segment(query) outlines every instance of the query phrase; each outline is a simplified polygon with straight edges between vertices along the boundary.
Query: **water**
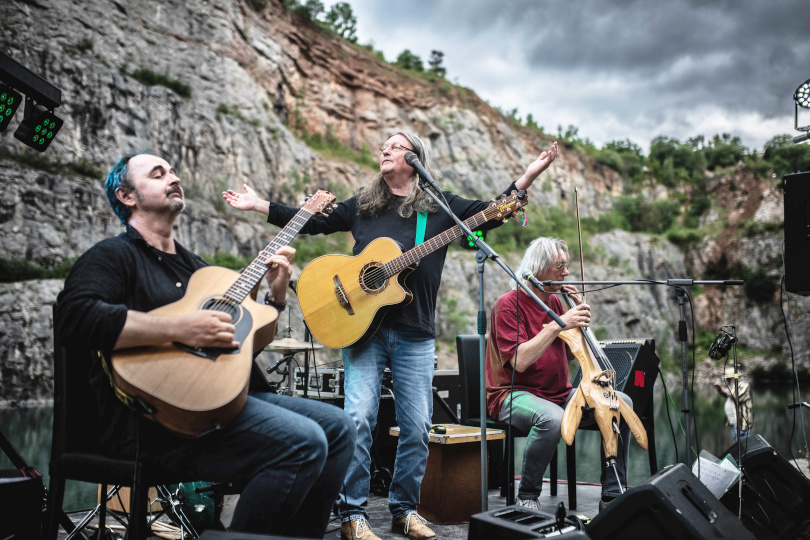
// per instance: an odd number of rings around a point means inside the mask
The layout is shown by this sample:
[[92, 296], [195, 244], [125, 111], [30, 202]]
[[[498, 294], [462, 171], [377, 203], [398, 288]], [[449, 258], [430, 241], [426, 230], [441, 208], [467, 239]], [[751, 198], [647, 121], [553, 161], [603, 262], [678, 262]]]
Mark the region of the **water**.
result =
[[[752, 386], [755, 416], [753, 432], [760, 434], [782, 455], [789, 459], [788, 449], [792, 447], [795, 457], [806, 457], [800, 423], [791, 445], [792, 411], [786, 410], [786, 404], [793, 401], [790, 385], [757, 384]], [[47, 486], [53, 411], [52, 407], [41, 407], [0, 410], [0, 427], [28, 464], [34, 467], [42, 474]], [[704, 449], [716, 456], [721, 456], [731, 445], [730, 429], [724, 425], [723, 400], [710, 384], [696, 385], [692, 408], [698, 425], [699, 449]], [[655, 387], [654, 397], [657, 456], [659, 468], [676, 462], [676, 455], [664, 400], [664, 389], [659, 377]], [[601, 440], [597, 432], [581, 430], [576, 434], [577, 462], [577, 481], [599, 483], [599, 447]], [[64, 508], [69, 511], [90, 508], [96, 503], [96, 486], [86, 483], [67, 481]], [[627, 481], [631, 485], [638, 485], [650, 476], [648, 456], [633, 440]], [[679, 461], [684, 462], [685, 437], [679, 428], [675, 412], [682, 409], [683, 393], [680, 386], [669, 387], [676, 407], [670, 406], [670, 416], [675, 430]], [[0, 452], [0, 469], [12, 469], [12, 463]], [[559, 473], [561, 478], [567, 478], [563, 458], [561, 458]], [[805, 425], [810, 432], [810, 414], [805, 412]], [[561, 443], [560, 456], [566, 455]], [[696, 440], [693, 433], [692, 438], [694, 447]], [[683, 414], [678, 415], [683, 423]]]

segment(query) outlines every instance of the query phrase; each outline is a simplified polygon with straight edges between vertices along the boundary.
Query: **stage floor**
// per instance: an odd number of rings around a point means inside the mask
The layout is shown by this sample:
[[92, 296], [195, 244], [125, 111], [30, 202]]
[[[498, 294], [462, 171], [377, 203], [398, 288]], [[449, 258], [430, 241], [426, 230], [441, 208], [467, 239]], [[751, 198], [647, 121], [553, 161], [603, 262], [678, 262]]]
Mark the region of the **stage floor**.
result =
[[[391, 531], [391, 516], [388, 509], [388, 498], [372, 494], [368, 503], [369, 523], [374, 533], [384, 540], [402, 539], [406, 536]], [[569, 514], [574, 514], [582, 519], [593, 518], [598, 512], [598, 504], [602, 486], [590, 484], [577, 484], [577, 509]], [[565, 481], [558, 482], [558, 493], [553, 498], [550, 494], [550, 486], [546, 480], [541, 498], [541, 511], [554, 514], [559, 503], [563, 502], [568, 509], [568, 485]], [[437, 539], [456, 540], [466, 540], [468, 536], [468, 524], [441, 525], [428, 522], [430, 526], [437, 534]], [[489, 490], [488, 509], [492, 510], [506, 506], [505, 498], [499, 495], [499, 489]], [[328, 540], [340, 539], [339, 522], [336, 517], [331, 523], [324, 538]], [[70, 513], [71, 519], [76, 523], [83, 518], [86, 512]], [[118, 538], [123, 538], [123, 531], [116, 529], [115, 533]], [[148, 540], [156, 540], [167, 537], [151, 535]], [[67, 536], [60, 527], [59, 539], [63, 539]], [[109, 515], [106, 523], [118, 525]], [[93, 527], [85, 530], [88, 537]], [[169, 522], [163, 516], [160, 522]], [[90, 522], [94, 525], [98, 521], [94, 519]]]

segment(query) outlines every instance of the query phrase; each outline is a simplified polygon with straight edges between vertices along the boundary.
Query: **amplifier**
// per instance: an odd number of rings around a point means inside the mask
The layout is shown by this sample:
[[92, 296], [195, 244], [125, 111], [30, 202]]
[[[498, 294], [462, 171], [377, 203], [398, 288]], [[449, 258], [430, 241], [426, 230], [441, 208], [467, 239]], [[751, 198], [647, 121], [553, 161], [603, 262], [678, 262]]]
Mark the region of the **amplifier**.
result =
[[[658, 366], [660, 362], [655, 352], [655, 341], [651, 338], [641, 338], [639, 339], [612, 340], [600, 341], [599, 344], [616, 371], [615, 381], [613, 385], [614, 389], [626, 393], [633, 401], [633, 408], [637, 413], [644, 412], [652, 395], [653, 389], [658, 373]], [[578, 386], [581, 379], [581, 368], [577, 373], [572, 383], [574, 387]]]
[[[335, 399], [344, 397], [344, 368], [310, 368], [308, 381], [306, 385], [308, 397], [312, 399]], [[305, 386], [304, 378], [305, 374], [304, 368], [300, 367], [296, 367], [295, 371], [294, 390], [294, 395], [303, 397]]]
[[[341, 399], [345, 397], [344, 388], [344, 368], [310, 368], [309, 375], [307, 398], [316, 399], [328, 400]], [[299, 396], [304, 396], [304, 368], [300, 367], [296, 367], [295, 371], [294, 390], [294, 395]], [[393, 387], [391, 370], [387, 368], [383, 371], [382, 387], [390, 389]]]

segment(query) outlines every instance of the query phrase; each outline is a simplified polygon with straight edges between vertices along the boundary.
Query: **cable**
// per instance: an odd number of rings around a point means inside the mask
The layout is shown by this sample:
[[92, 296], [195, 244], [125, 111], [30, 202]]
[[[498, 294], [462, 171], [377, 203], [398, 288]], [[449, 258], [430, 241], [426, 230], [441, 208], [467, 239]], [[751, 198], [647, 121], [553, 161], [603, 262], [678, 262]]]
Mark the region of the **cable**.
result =
[[[659, 364], [658, 369], [665, 391], [665, 399], [664, 399], [667, 411], [668, 421], [672, 435], [674, 448], [675, 448], [675, 462], [679, 463], [679, 456], [676, 435], [672, 424], [669, 406], [671, 401], [672, 403], [673, 410], [677, 410], [668, 389], [664, 375]], [[676, 417], [680, 425], [680, 419], [676, 412]], [[682, 425], [681, 427], [683, 432]]]
[[[786, 294], [783, 302], [783, 290], [787, 294], [785, 279], [786, 272], [784, 251], [785, 245], [784, 240], [781, 245], [781, 252], [783, 271], [782, 278], [780, 281], [780, 310], [782, 314], [785, 331], [790, 350], [793, 378], [796, 385], [792, 384], [793, 403], [801, 402], [802, 400], [792, 337], [792, 325], [787, 324], [790, 317], [790, 295]], [[806, 479], [808, 478], [799, 466], [793, 453], [792, 446], [795, 432], [796, 422], [796, 408], [793, 413], [791, 432], [788, 445], [788, 452], [790, 457], [793, 461], [797, 468]], [[805, 429], [804, 411], [802, 407], [798, 407], [805, 447], [806, 456], [810, 459], [810, 452], [808, 448], [807, 435]], [[787, 315], [785, 314], [784, 305], [787, 302]]]

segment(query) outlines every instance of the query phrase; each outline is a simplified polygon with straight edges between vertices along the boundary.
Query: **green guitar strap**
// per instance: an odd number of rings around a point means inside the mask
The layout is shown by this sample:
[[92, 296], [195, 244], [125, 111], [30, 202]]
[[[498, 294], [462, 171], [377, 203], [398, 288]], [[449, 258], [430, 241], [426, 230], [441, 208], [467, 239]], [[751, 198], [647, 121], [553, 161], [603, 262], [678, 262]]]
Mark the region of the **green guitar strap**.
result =
[[427, 212], [419, 212], [417, 215], [416, 242], [415, 245], [417, 246], [423, 243], [425, 235], [427, 219]]

